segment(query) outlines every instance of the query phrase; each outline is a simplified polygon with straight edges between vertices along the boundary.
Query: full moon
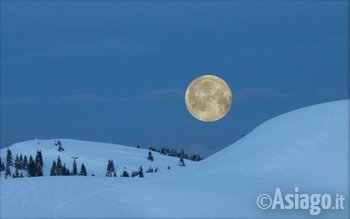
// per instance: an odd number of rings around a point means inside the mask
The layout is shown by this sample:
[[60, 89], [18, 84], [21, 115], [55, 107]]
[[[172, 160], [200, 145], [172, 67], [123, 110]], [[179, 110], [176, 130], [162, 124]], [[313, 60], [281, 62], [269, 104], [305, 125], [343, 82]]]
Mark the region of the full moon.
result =
[[192, 81], [186, 91], [185, 100], [188, 111], [196, 118], [201, 121], [206, 122], [213, 122], [221, 119], [227, 114], [231, 107], [232, 103], [232, 93], [230, 88], [228, 84], [222, 79], [216, 76], [212, 75], [205, 75], [199, 77]]

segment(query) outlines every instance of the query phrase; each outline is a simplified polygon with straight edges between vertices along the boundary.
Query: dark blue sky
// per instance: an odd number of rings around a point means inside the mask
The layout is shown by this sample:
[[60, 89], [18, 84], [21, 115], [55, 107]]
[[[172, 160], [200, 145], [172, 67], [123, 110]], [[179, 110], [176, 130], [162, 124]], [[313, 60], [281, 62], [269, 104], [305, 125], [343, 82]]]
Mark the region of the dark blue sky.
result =
[[[285, 112], [305, 106], [328, 101], [348, 98], [348, 47], [348, 1], [245, 1], [224, 1], [220, 2], [179, 1], [175, 2], [155, 1], [146, 3], [138, 1], [133, 2], [51, 1], [1, 1], [1, 92], [2, 98], [1, 145], [6, 146], [18, 141], [39, 138], [73, 138], [142, 146], [168, 146], [208, 155], [229, 145], [264, 121]], [[231, 111], [224, 119], [214, 123], [204, 123], [196, 120], [188, 113], [184, 101], [184, 92], [191, 80], [203, 74], [215, 74], [226, 80], [235, 94]]]

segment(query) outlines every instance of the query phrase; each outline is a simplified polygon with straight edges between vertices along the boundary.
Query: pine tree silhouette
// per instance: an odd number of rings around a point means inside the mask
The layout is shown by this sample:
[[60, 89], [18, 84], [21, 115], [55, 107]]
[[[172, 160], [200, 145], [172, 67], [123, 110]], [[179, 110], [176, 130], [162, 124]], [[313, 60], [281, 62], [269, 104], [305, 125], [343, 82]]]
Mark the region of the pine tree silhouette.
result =
[[35, 157], [36, 171], [36, 176], [43, 176], [43, 160], [42, 156], [41, 151], [37, 151], [36, 158]]
[[76, 176], [78, 173], [77, 172], [77, 168], [76, 159], [74, 159], [73, 164], [72, 175]]
[[23, 156], [21, 152], [19, 159], [19, 169], [23, 170]]
[[28, 160], [26, 155], [25, 154], [23, 161], [23, 168], [24, 170], [28, 170]]
[[20, 162], [19, 164], [19, 157], [17, 153], [16, 155], [14, 165], [16, 169], [17, 167], [17, 170], [20, 166], [19, 167]]
[[139, 178], [140, 176], [141, 178], [144, 177], [143, 169], [141, 165], [138, 171]]
[[129, 173], [125, 170], [123, 170], [122, 177], [129, 177]]
[[10, 149], [7, 149], [6, 163], [6, 167], [7, 165], [12, 166], [13, 166], [13, 159], [12, 154]]
[[55, 146], [59, 147], [58, 148], [58, 150], [59, 152], [64, 151], [64, 147], [63, 149], [62, 144], [60, 140], [56, 140], [55, 142]]
[[17, 167], [15, 170], [15, 178], [19, 178], [20, 177]]
[[5, 169], [5, 178], [12, 176], [11, 175], [11, 171], [9, 163], [7, 163]]
[[23, 156], [21, 152], [21, 155], [19, 157], [19, 169], [22, 170], [23, 170]]
[[36, 163], [41, 165], [42, 167], [44, 163], [43, 160], [42, 154], [40, 150], [37, 151], [35, 162], [36, 162]]
[[151, 161], [154, 161], [154, 159], [151, 151], [149, 151], [147, 159]]
[[61, 172], [62, 176], [67, 176], [67, 169], [65, 165], [65, 163], [63, 163], [62, 170]]
[[36, 166], [34, 161], [31, 155], [30, 156], [28, 166], [28, 175], [29, 177], [33, 177], [35, 176], [37, 171], [36, 170]]
[[111, 160], [110, 172], [112, 173], [115, 172], [115, 169], [113, 160]]
[[54, 160], [51, 168], [50, 175], [51, 176], [56, 176], [57, 174], [56, 170], [57, 170], [56, 160], [55, 162]]
[[87, 176], [87, 171], [85, 167], [84, 163], [82, 163], [81, 166], [79, 175], [82, 176]]
[[62, 167], [62, 162], [60, 158], [60, 156], [58, 156], [56, 164], [56, 172], [57, 176], [61, 176], [62, 174], [62, 169], [63, 165]]
[[132, 177], [138, 176], [138, 171], [132, 171], [131, 176]]
[[179, 166], [185, 166], [185, 163], [183, 158], [181, 157], [179, 161]]
[[107, 175], [107, 177], [111, 177], [114, 172], [115, 172], [115, 168], [114, 165], [113, 160], [108, 160], [107, 169], [106, 177]]
[[146, 172], [147, 173], [153, 173], [154, 171], [154, 169], [150, 167], [149, 168]]

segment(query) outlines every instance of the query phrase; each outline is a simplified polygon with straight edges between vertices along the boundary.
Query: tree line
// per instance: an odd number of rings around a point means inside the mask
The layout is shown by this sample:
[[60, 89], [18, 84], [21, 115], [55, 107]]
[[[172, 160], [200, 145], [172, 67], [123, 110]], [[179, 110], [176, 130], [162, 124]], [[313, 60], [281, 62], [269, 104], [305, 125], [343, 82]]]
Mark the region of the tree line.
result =
[[[106, 176], [109, 177], [117, 177], [117, 176], [113, 160], [108, 160], [106, 171]], [[138, 170], [134, 171], [131, 172], [131, 177], [135, 177], [138, 176], [142, 178], [144, 177], [144, 174], [142, 166], [140, 166]], [[120, 176], [121, 177], [130, 177], [130, 175], [128, 171], [127, 171], [125, 167], [124, 168], [124, 169]]]
[[53, 161], [50, 172], [50, 176], [78, 176], [76, 175], [83, 176], [87, 176], [87, 170], [83, 162], [82, 165], [81, 163], [79, 174], [78, 171], [76, 162], [76, 158], [74, 156], [73, 158], [73, 164], [71, 172], [66, 166], [64, 162], [62, 166], [62, 160], [61, 162], [60, 156], [58, 156], [56, 161]]
[[[200, 161], [204, 158], [197, 154], [192, 154], [190, 155], [186, 153], [185, 152], [182, 148], [179, 152], [177, 149], [172, 149], [164, 147], [158, 148], [152, 146], [148, 148], [150, 151], [157, 152], [161, 154], [173, 157], [176, 157], [190, 160], [195, 161]], [[140, 146], [137, 147], [140, 148]]]
[[[37, 150], [35, 158], [34, 159], [31, 154], [28, 159], [27, 155], [20, 154], [19, 156], [17, 153], [14, 160], [11, 150], [7, 148], [6, 159], [5, 163], [0, 159], [0, 174], [5, 171], [5, 178], [11, 177], [14, 178], [20, 178], [24, 177], [24, 173], [28, 177], [38, 177], [43, 176], [43, 171], [44, 163], [42, 154], [40, 150]], [[87, 170], [83, 162], [80, 168], [79, 174], [77, 170], [77, 165], [75, 159], [74, 159], [72, 171], [70, 171], [66, 166], [64, 162], [62, 166], [62, 162], [59, 155], [58, 156], [57, 160], [53, 162], [50, 173], [50, 176], [66, 176], [73, 175], [87, 176]], [[15, 169], [14, 173], [11, 174], [11, 167]]]
[[[29, 158], [25, 155], [20, 154], [20, 156], [19, 157], [17, 153], [14, 160], [10, 149], [7, 149], [6, 158], [5, 164], [0, 157], [0, 172], [3, 171], [5, 172], [5, 178], [11, 177], [12, 175], [12, 178], [18, 178], [23, 177], [23, 172], [26, 172], [28, 177], [32, 177], [43, 176], [43, 166], [44, 164], [42, 154], [40, 150], [37, 151], [34, 159], [31, 154], [30, 156], [29, 154]], [[11, 174], [11, 167], [14, 167], [15, 169], [14, 173]]]
[[[42, 154], [40, 150], [37, 150], [35, 158], [30, 155], [29, 154], [29, 158], [25, 155], [20, 154], [19, 156], [17, 153], [14, 160], [10, 149], [7, 149], [6, 160], [6, 164], [2, 161], [0, 156], [0, 177], [3, 170], [5, 173], [5, 178], [10, 177], [15, 178], [24, 177], [23, 172], [29, 177], [34, 177], [43, 176], [43, 171], [44, 163]], [[72, 169], [67, 168], [64, 162], [63, 164], [59, 155], [56, 160], [53, 161], [50, 171], [50, 176], [87, 176], [87, 171], [86, 167], [83, 162], [80, 167], [80, 171], [78, 171], [76, 160], [79, 157], [72, 157], [73, 161]], [[144, 177], [144, 171], [141, 165], [137, 170], [135, 170], [130, 173], [127, 171], [125, 167], [120, 176], [121, 177]], [[117, 177], [117, 175], [113, 160], [108, 160], [107, 164], [106, 173], [106, 177]], [[185, 155], [183, 151], [180, 152], [179, 166], [186, 166], [184, 161]], [[155, 161], [151, 149], [148, 153], [147, 159], [152, 162]], [[150, 166], [146, 173], [158, 173], [159, 168], [152, 169]], [[15, 169], [11, 176], [11, 167], [14, 167]], [[171, 169], [169, 165], [167, 169]], [[95, 174], [90, 174], [93, 176]]]

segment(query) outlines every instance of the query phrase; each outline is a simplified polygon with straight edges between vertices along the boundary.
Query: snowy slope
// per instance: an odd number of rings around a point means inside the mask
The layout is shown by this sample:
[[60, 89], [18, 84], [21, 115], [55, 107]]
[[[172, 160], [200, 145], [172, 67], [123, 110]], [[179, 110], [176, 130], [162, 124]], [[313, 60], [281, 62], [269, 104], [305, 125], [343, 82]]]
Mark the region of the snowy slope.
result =
[[[263, 193], [272, 194], [277, 186], [288, 192], [293, 192], [294, 187], [298, 186], [303, 193], [318, 193], [343, 194], [348, 203], [349, 183], [348, 177], [349, 169], [348, 157], [349, 147], [349, 100], [343, 100], [309, 107], [287, 113], [268, 121], [257, 128], [243, 139], [195, 165], [171, 173], [167, 172], [156, 177], [151, 177], [132, 179], [97, 177], [48, 177], [5, 180], [1, 177], [1, 218], [12, 217], [54, 217], [58, 218], [73, 217], [124, 218], [128, 217], [157, 218], [187, 218], [191, 217], [204, 218], [286, 218], [310, 218], [309, 212], [305, 210], [272, 211], [258, 209], [256, 205], [257, 196]], [[322, 212], [318, 217], [325, 218], [348, 218], [349, 212], [349, 207], [346, 203], [346, 210], [339, 211], [329, 210]]]
[[[266, 177], [272, 182], [282, 181], [284, 185], [287, 183], [292, 185], [298, 183], [308, 185], [319, 186], [323, 185], [330, 188], [338, 188], [344, 191], [347, 187], [348, 183], [347, 178], [349, 171], [349, 101], [338, 101], [304, 108], [279, 116], [262, 124], [244, 138], [234, 144], [215, 154], [201, 163], [201, 175], [209, 175], [224, 174], [228, 171], [238, 175], [253, 177], [260, 179]], [[214, 165], [220, 161], [220, 165]]]
[[[150, 167], [162, 170], [166, 170], [169, 165], [172, 168], [179, 168], [179, 159], [172, 157], [162, 155], [156, 152], [152, 152], [154, 159], [153, 163], [147, 159], [149, 150], [127, 146], [94, 142], [64, 139], [60, 139], [60, 140], [65, 151], [59, 152], [54, 144], [54, 140], [34, 140], [17, 143], [9, 147], [14, 159], [17, 153], [19, 156], [21, 153], [29, 158], [30, 153], [34, 159], [37, 150], [41, 150], [44, 162], [44, 176], [49, 176], [52, 163], [59, 155], [62, 161], [62, 164], [65, 163], [67, 168], [72, 169], [73, 162], [72, 157], [78, 157], [77, 161], [78, 170], [83, 162], [87, 169], [89, 175], [93, 174], [97, 176], [105, 176], [106, 172], [106, 168], [108, 160], [113, 160], [118, 176], [121, 174], [125, 167], [126, 170], [130, 172], [138, 169], [141, 165], [145, 171]], [[3, 161], [5, 160], [7, 147], [0, 150], [0, 154]], [[186, 159], [186, 164], [190, 165], [195, 163]]]

